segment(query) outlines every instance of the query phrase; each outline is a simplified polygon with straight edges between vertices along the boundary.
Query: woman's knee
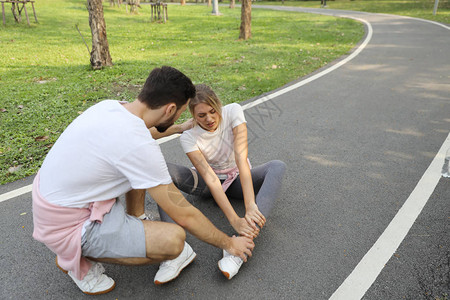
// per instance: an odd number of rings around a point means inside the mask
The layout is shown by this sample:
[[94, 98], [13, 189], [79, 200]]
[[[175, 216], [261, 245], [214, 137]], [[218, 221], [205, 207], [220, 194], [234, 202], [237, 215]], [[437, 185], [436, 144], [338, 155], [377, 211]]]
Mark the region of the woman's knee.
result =
[[183, 180], [186, 180], [186, 167], [170, 163], [167, 163], [168, 171], [175, 186], [180, 190]]
[[268, 163], [269, 165], [269, 169], [275, 170], [282, 175], [285, 173], [287, 166], [283, 161], [279, 160], [273, 160]]

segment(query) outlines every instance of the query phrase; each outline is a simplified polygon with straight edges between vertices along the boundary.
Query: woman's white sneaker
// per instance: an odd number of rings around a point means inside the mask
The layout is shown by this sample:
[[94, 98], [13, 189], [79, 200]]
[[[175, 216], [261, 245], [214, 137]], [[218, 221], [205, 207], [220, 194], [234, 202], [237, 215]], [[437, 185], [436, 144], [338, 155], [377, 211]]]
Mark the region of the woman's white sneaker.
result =
[[221, 271], [229, 280], [237, 274], [239, 270], [243, 263], [243, 261], [240, 257], [232, 255], [225, 250], [223, 250], [223, 253], [224, 257], [218, 262], [218, 266]]
[[93, 262], [91, 260], [91, 267], [87, 273], [82, 280], [77, 279], [71, 271], [68, 272], [68, 274], [81, 290], [85, 293], [91, 295], [95, 295], [107, 293], [115, 288], [115, 284], [114, 280], [102, 273], [106, 270], [101, 263]]
[[176, 258], [172, 260], [168, 260], [160, 263], [160, 267], [158, 271], [155, 276], [154, 281], [155, 284], [160, 285], [170, 281], [174, 279], [179, 275], [181, 271], [193, 261], [196, 256], [196, 254], [187, 242], [185, 242], [185, 245], [180, 255]]

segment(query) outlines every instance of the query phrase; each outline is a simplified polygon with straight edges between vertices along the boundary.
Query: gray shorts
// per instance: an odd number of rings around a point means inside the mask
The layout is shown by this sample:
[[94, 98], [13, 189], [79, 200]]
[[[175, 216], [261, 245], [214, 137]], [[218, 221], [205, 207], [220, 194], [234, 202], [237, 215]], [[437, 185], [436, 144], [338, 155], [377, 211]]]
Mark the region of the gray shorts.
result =
[[140, 257], [146, 257], [146, 248], [144, 227], [142, 221], [135, 217], [126, 214], [124, 206], [117, 200], [109, 213], [105, 214], [102, 223], [94, 222], [87, 226], [81, 242], [82, 256], [97, 258], [117, 258]]

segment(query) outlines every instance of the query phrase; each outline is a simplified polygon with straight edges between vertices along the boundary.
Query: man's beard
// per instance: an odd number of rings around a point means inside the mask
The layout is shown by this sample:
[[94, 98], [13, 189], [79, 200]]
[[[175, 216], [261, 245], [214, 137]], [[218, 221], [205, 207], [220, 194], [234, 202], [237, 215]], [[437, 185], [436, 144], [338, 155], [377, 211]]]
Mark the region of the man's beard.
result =
[[156, 128], [158, 132], [162, 133], [164, 132], [170, 127], [174, 124], [175, 120], [176, 113], [169, 121], [162, 123], [154, 127]]

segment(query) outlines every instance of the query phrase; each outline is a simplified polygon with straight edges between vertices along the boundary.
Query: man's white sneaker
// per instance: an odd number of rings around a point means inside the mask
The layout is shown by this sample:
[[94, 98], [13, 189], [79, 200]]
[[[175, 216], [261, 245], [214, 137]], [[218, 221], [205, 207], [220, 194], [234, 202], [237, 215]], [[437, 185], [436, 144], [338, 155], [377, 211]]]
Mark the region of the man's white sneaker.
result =
[[159, 269], [154, 278], [154, 283], [158, 285], [163, 284], [170, 281], [174, 279], [179, 275], [181, 271], [193, 261], [196, 256], [196, 254], [193, 250], [188, 243], [185, 242], [184, 248], [180, 255], [176, 258], [172, 260], [168, 260], [161, 263]]
[[221, 271], [229, 280], [237, 274], [239, 270], [243, 263], [243, 261], [240, 257], [231, 255], [231, 254], [224, 250], [223, 249], [223, 253], [224, 257], [218, 262], [218, 266]]
[[144, 221], [145, 220], [151, 220], [151, 219], [148, 215], [144, 213], [145, 214], [140, 215], [142, 216], [136, 217], [139, 219]]
[[93, 262], [91, 261], [92, 266], [88, 272], [82, 280], [77, 279], [71, 271], [68, 272], [68, 274], [81, 290], [85, 293], [91, 295], [95, 295], [107, 293], [115, 288], [115, 284], [114, 280], [102, 273], [106, 270], [101, 263]]

